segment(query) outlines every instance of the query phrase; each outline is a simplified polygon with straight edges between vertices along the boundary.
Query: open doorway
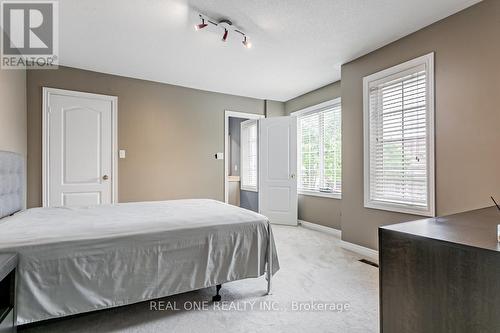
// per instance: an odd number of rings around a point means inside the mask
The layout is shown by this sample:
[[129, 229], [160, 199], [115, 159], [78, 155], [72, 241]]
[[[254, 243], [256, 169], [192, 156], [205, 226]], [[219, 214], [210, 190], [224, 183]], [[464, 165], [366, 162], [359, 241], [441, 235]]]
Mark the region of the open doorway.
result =
[[230, 111], [225, 111], [225, 184], [224, 188], [225, 194], [225, 202], [237, 206], [257, 212], [259, 212], [258, 201], [258, 119], [265, 117], [261, 115]]

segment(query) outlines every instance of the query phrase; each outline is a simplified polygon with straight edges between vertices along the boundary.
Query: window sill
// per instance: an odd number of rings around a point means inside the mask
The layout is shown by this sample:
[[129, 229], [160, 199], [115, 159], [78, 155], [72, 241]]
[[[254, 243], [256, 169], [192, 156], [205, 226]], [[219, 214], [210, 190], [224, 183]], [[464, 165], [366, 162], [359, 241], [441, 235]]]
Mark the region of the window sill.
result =
[[431, 217], [435, 217], [435, 213], [432, 208], [414, 206], [402, 204], [386, 202], [377, 201], [373, 201], [365, 201], [364, 207], [367, 208], [388, 211], [419, 216]]
[[240, 190], [241, 189], [243, 191], [258, 192], [258, 189], [255, 187], [241, 186]]
[[301, 195], [312, 196], [317, 197], [321, 197], [334, 199], [338, 199], [338, 200], [342, 199], [342, 194], [340, 193], [327, 193], [312, 191], [298, 190], [298, 194]]

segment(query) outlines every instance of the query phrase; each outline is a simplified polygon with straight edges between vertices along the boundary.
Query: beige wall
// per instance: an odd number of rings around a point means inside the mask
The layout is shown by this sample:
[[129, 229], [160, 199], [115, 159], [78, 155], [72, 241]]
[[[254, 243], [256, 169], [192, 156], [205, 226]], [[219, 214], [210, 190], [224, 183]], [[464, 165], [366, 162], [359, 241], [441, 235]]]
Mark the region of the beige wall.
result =
[[500, 57], [500, 0], [487, 0], [363, 57], [342, 66], [343, 150], [342, 238], [346, 241], [373, 248], [377, 248], [377, 228], [381, 225], [416, 219], [414, 216], [363, 208], [363, 122], [362, 77], [430, 52], [435, 51], [436, 141], [436, 177], [437, 215], [444, 215], [492, 205], [488, 196], [496, 194], [500, 198]]
[[26, 71], [22, 70], [0, 70], [0, 150], [17, 152], [26, 156], [27, 146], [27, 123], [26, 100]]
[[214, 159], [215, 152], [224, 152], [224, 110], [229, 110], [264, 114], [264, 101], [255, 99], [209, 92], [69, 68], [62, 67], [58, 70], [38, 70], [28, 71], [27, 78], [28, 113], [28, 207], [41, 206], [41, 108], [42, 86], [118, 96], [118, 148], [127, 150], [127, 158], [119, 161], [119, 202], [183, 198], [211, 198], [223, 200], [223, 161]]
[[276, 101], [266, 100], [265, 103], [265, 113], [266, 117], [271, 117], [284, 116], [286, 115], [285, 110], [285, 103]]
[[[299, 219], [309, 222], [340, 229], [341, 225], [341, 200], [336, 199], [303, 195], [299, 195], [298, 209]], [[313, 91], [295, 98], [285, 103], [285, 113], [289, 114], [307, 107], [340, 97], [341, 93], [341, 86], [339, 81]]]
[[337, 81], [307, 93], [285, 102], [285, 110], [287, 114], [324, 102], [337, 98], [341, 96], [341, 82]]

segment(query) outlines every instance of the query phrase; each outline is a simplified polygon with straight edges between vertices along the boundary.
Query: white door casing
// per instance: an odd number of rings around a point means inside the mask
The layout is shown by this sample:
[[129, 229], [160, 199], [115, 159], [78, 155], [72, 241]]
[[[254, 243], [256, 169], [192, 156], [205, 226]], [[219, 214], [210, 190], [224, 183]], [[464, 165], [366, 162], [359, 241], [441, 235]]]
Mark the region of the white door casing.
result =
[[259, 120], [259, 209], [260, 213], [268, 217], [272, 223], [278, 224], [297, 225], [297, 128], [296, 117], [273, 117]]
[[[258, 192], [258, 120], [254, 119], [250, 119], [240, 123], [240, 176], [241, 190], [248, 191]], [[255, 184], [246, 184], [250, 180], [246, 178], [250, 178], [247, 169], [247, 160], [248, 154], [253, 152], [256, 154], [256, 158], [255, 165], [256, 170], [255, 179], [251, 182]], [[257, 140], [254, 147], [250, 147], [248, 143], [250, 132], [248, 127], [255, 125], [256, 131], [256, 138]]]
[[230, 166], [230, 162], [228, 157], [230, 156], [229, 151], [229, 118], [231, 117], [249, 119], [261, 119], [265, 117], [264, 115], [254, 114], [235, 111], [225, 110], [224, 117], [224, 202], [227, 203], [229, 202], [229, 184], [228, 179], [230, 172], [229, 168]]
[[117, 202], [117, 166], [116, 145], [117, 97], [48, 88], [43, 88], [43, 207], [99, 205]]

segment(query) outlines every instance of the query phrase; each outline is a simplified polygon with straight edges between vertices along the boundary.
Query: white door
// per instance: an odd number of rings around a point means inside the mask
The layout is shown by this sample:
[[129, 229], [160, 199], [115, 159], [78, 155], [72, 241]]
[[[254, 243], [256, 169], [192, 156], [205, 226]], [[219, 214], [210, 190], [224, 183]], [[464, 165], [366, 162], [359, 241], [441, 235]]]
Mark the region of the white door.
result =
[[82, 206], [115, 203], [114, 187], [116, 172], [116, 161], [114, 157], [114, 141], [116, 117], [116, 97], [83, 93], [56, 89], [44, 88], [44, 199], [44, 206], [52, 207], [63, 206]]
[[259, 120], [259, 212], [270, 219], [271, 223], [291, 225], [297, 225], [297, 179], [296, 175], [297, 163], [297, 130], [296, 117], [274, 117]]

